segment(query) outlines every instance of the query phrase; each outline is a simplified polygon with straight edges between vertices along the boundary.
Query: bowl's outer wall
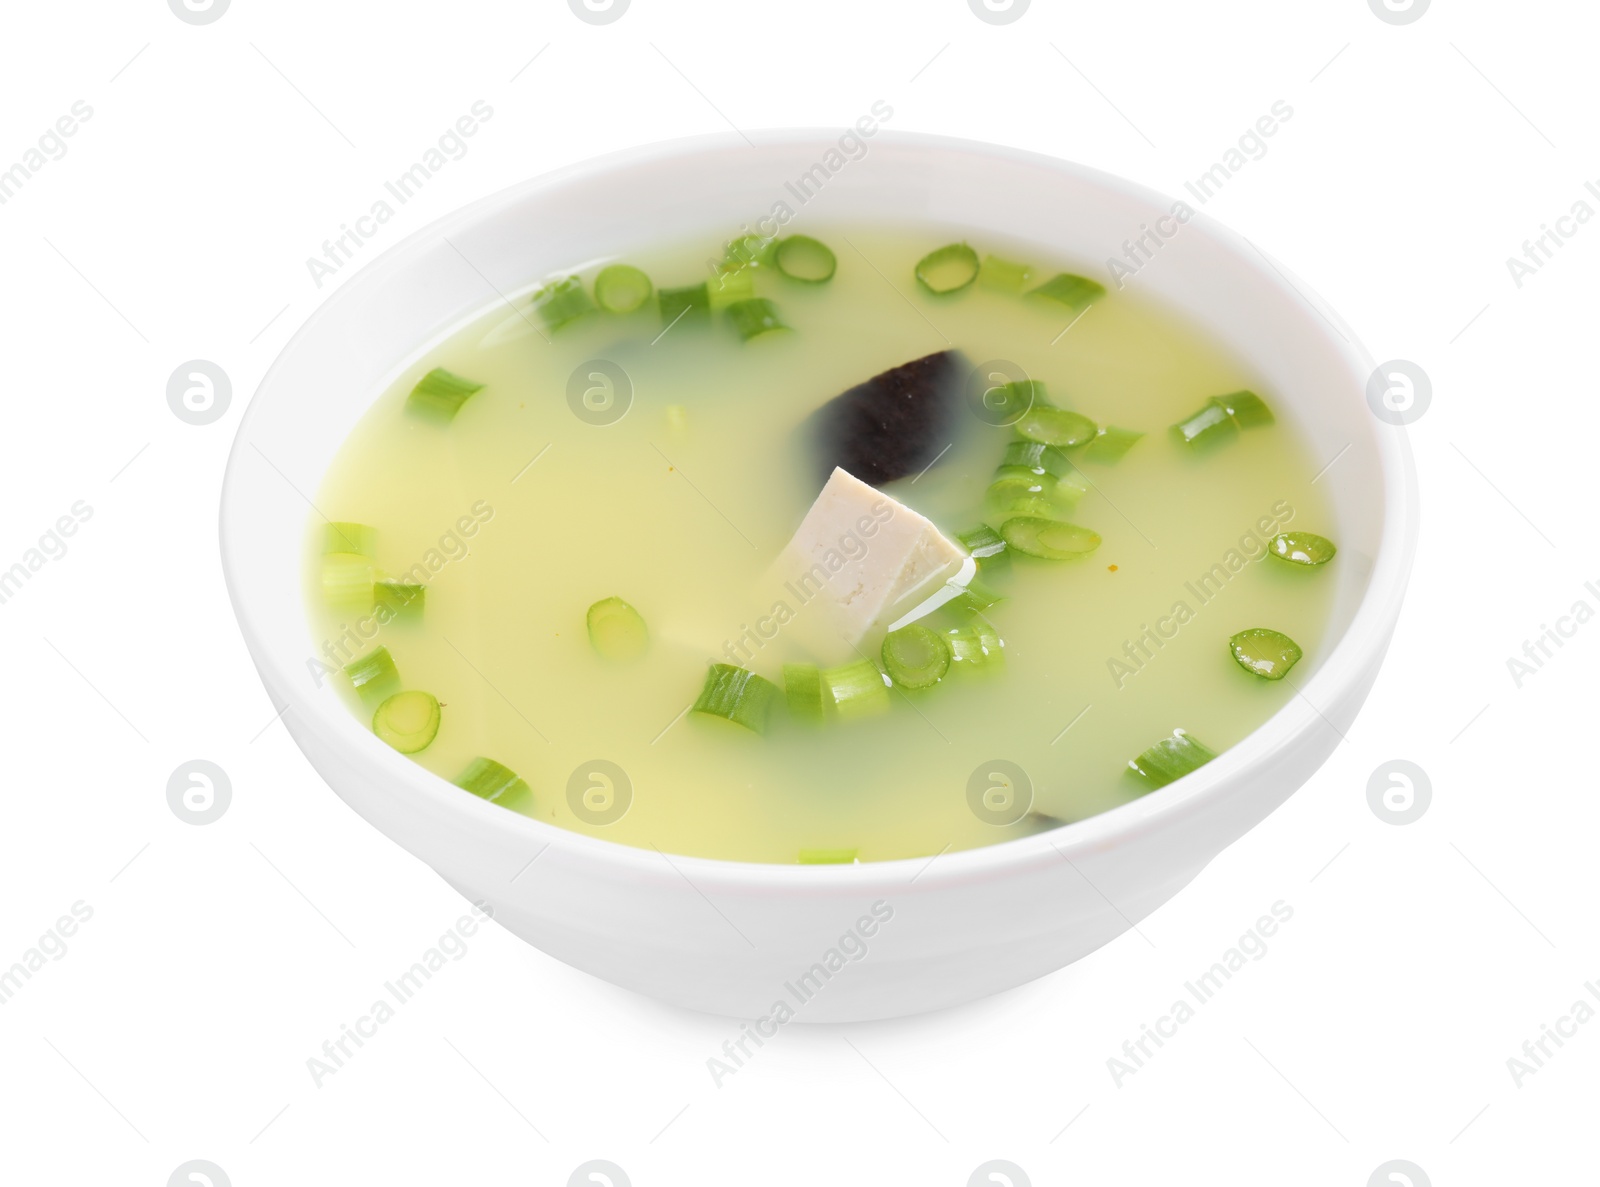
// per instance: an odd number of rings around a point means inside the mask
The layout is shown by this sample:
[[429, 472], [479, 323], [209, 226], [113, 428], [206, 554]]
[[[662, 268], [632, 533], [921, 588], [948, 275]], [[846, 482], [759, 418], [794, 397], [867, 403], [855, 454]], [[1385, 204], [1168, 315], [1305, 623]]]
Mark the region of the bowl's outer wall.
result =
[[[387, 380], [426, 343], [494, 298], [461, 256], [483, 261], [494, 286], [512, 293], [557, 267], [694, 233], [722, 239], [785, 199], [784, 186], [831, 147], [814, 133], [760, 137], [758, 147], [720, 140], [653, 149], [527, 184], [478, 204], [395, 247], [346, 284], [287, 346], [250, 405], [229, 463], [222, 514], [224, 567], [248, 647], [289, 730], [321, 775], [351, 806], [515, 932], [570, 965], [681, 1006], [745, 1018], [761, 1017], [785, 1000], [798, 1019], [829, 1023], [935, 1010], [1022, 983], [1078, 959], [1138, 923], [1303, 783], [1339, 742], [1373, 682], [1399, 610], [1415, 527], [1414, 479], [1401, 436], [1367, 414], [1362, 388], [1372, 363], [1348, 333], [1241, 240], [1197, 217], [1135, 279], [1245, 356], [1321, 456], [1347, 453], [1329, 475], [1343, 563], [1330, 638], [1344, 636], [1301, 685], [1305, 695], [1199, 773], [1126, 807], [1042, 836], [927, 861], [799, 870], [663, 856], [574, 835], [474, 800], [376, 741], [305, 664], [317, 650], [304, 614], [299, 569], [307, 524], [299, 490], [314, 491], [339, 443]], [[861, 220], [926, 219], [1029, 241], [1086, 264], [1122, 254], [1122, 241], [1173, 208], [1161, 197], [1063, 162], [929, 137], [880, 133], [867, 155], [837, 173], [801, 216]], [[847, 958], [815, 994], [788, 989], [833, 950]], [[838, 948], [841, 936], [868, 931], [865, 956]], [[888, 920], [862, 927], [874, 907]]]
[[[490, 908], [498, 922], [555, 957], [619, 985], [687, 1008], [747, 1019], [770, 1015], [783, 1000], [802, 1022], [845, 1022], [906, 1015], [952, 1006], [1027, 982], [1081, 958], [1135, 925], [1189, 882], [1217, 854], [1275, 809], [1317, 769], [1340, 740], [1331, 728], [1309, 745], [1281, 749], [1201, 807], [1177, 829], [1149, 830], [1124, 843], [1085, 854], [1052, 853], [1005, 876], [946, 883], [909, 871], [902, 885], [862, 893], [836, 887], [814, 895], [712, 891], [714, 906], [663, 860], [660, 877], [633, 879], [539, 842], [532, 844], [457, 818], [426, 818], [398, 799], [386, 779], [288, 721], [291, 732], [318, 771], [349, 805], [401, 845], [429, 861], [463, 895]], [[853, 929], [865, 943], [848, 942], [845, 967], [813, 993], [800, 979]], [[1340, 731], [1347, 730], [1379, 669], [1375, 660], [1366, 679], [1325, 712]], [[861, 928], [875, 904], [887, 920]]]

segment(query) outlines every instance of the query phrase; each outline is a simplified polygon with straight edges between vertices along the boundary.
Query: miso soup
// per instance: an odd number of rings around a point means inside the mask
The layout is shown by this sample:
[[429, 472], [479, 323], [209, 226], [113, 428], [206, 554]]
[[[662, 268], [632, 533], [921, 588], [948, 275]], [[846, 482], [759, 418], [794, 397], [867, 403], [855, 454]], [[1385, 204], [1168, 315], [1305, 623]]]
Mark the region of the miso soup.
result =
[[1091, 816], [1148, 794], [1238, 742], [1289, 700], [1324, 648], [1339, 533], [1296, 425], [1247, 367], [1136, 289], [1106, 291], [1081, 262], [935, 225], [817, 225], [781, 239], [689, 242], [536, 278], [416, 352], [344, 442], [315, 500], [306, 576], [320, 671], [381, 738], [468, 794], [578, 832], [668, 853], [774, 863], [833, 863], [927, 856], [1012, 839]]

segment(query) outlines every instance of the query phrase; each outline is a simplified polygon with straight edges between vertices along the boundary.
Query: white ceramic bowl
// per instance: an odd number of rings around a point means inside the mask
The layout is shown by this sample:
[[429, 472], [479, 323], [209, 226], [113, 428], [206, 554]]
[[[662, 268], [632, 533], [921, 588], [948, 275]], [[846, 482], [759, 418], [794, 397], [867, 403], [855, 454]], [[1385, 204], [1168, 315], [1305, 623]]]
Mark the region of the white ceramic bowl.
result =
[[[1201, 215], [1181, 228], [1132, 282], [1174, 307], [1249, 362], [1321, 460], [1346, 451], [1323, 479], [1335, 508], [1341, 559], [1329, 646], [1302, 679], [1303, 692], [1243, 741], [1197, 772], [1126, 806], [1046, 834], [924, 860], [806, 868], [685, 858], [614, 844], [509, 813], [461, 791], [381, 743], [307, 667], [316, 650], [304, 609], [301, 572], [308, 508], [335, 451], [374, 396], [426, 346], [498, 298], [573, 263], [694, 236], [719, 239], [786, 202], [801, 218], [937, 222], [1039, 243], [1042, 252], [1089, 265], [1123, 255], [1123, 244], [1173, 209], [1168, 198], [1080, 166], [1008, 148], [879, 130], [859, 157], [831, 171], [838, 132], [800, 131], [668, 143], [571, 167], [480, 201], [383, 253], [339, 289], [295, 336], [266, 376], [243, 419], [226, 474], [220, 526], [226, 578], [247, 645], [287, 728], [320, 774], [347, 803], [470, 898], [491, 904], [500, 923], [557, 958], [617, 984], [684, 1006], [753, 1020], [785, 1000], [798, 1020], [833, 1022], [905, 1015], [961, 1003], [1055, 971], [1116, 937], [1173, 895], [1222, 850], [1284, 801], [1328, 756], [1369, 692], [1396, 621], [1409, 568], [1417, 517], [1414, 473], [1403, 434], [1370, 413], [1363, 391], [1374, 364], [1336, 317], [1247, 243]], [[881, 901], [866, 949], [801, 1005], [790, 987]], [[786, 185], [822, 163], [825, 182], [804, 206]]]

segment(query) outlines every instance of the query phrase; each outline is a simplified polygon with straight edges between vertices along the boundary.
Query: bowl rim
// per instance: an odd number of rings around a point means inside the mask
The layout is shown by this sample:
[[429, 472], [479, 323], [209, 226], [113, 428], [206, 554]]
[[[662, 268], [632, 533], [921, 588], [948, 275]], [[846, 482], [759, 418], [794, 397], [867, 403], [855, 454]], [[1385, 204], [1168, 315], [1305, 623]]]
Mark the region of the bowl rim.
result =
[[[1419, 521], [1416, 469], [1405, 429], [1372, 420], [1372, 440], [1383, 483], [1379, 546], [1350, 622], [1295, 698], [1200, 770], [1125, 804], [1054, 829], [960, 851], [845, 865], [807, 866], [664, 853], [570, 830], [484, 802], [380, 742], [370, 732], [340, 727], [358, 721], [340, 700], [332, 711], [316, 704], [284, 668], [286, 660], [257, 645], [248, 583], [241, 579], [230, 542], [229, 513], [238, 496], [240, 462], [250, 443], [252, 425], [283, 364], [322, 319], [406, 267], [417, 250], [502, 208], [596, 175], [736, 149], [833, 145], [843, 132], [835, 127], [791, 127], [675, 138], [613, 151], [516, 182], [434, 220], [367, 261], [311, 312], [268, 367], [243, 413], [227, 460], [218, 512], [223, 571], [236, 618], [272, 698], [288, 697], [279, 715], [317, 736], [340, 751], [354, 746], [410, 811], [471, 830], [539, 843], [538, 857], [551, 848], [620, 876], [655, 878], [671, 867], [672, 875], [730, 890], [810, 890], [822, 895], [901, 890], [938, 865], [928, 884], [956, 884], [1102, 852], [1171, 827], [1235, 790], [1241, 776], [1324, 728], [1339, 732], [1316, 706], [1334, 704], [1369, 676], [1386, 650], [1407, 584]], [[1191, 221], [1289, 303], [1324, 323], [1325, 344], [1345, 363], [1353, 389], [1363, 389], [1375, 362], [1343, 319], [1295, 275], [1244, 237], [1197, 208]], [[879, 127], [872, 143], [1039, 167], [1086, 182], [1132, 203], [1172, 207], [1170, 195], [1102, 170], [1039, 152], [967, 138]]]

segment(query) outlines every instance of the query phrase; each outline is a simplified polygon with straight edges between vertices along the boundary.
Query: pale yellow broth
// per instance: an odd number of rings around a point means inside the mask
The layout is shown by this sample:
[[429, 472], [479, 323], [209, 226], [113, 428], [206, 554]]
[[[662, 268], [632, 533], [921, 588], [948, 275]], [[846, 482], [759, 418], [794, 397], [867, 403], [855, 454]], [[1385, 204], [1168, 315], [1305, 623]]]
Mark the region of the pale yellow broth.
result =
[[[792, 331], [741, 343], [719, 313], [705, 329], [684, 322], [665, 333], [654, 300], [634, 315], [593, 314], [544, 337], [524, 295], [492, 302], [473, 323], [429, 347], [374, 403], [343, 445], [315, 499], [321, 515], [377, 528], [376, 564], [392, 574], [433, 566], [420, 623], [391, 623], [350, 647], [356, 615], [326, 606], [316, 576], [324, 523], [315, 519], [307, 579], [314, 631], [335, 663], [387, 645], [407, 687], [432, 692], [444, 705], [437, 739], [414, 759], [451, 781], [479, 754], [510, 766], [532, 785], [539, 819], [629, 845], [734, 860], [793, 863], [801, 849], [854, 849], [867, 862], [977, 847], [1108, 810], [1144, 792], [1127, 760], [1180, 726], [1220, 753], [1286, 703], [1320, 656], [1333, 588], [1331, 574], [1261, 558], [1259, 540], [1288, 527], [1335, 535], [1313, 461], [1288, 416], [1197, 456], [1166, 432], [1214, 395], [1250, 387], [1278, 406], [1245, 367], [1137, 292], [1137, 278], [1074, 321], [1072, 311], [977, 286], [945, 299], [919, 292], [912, 268], [929, 249], [961, 236], [948, 228], [806, 227], [838, 254], [838, 274], [824, 285], [801, 285], [762, 269], [756, 291], [773, 299]], [[825, 401], [880, 371], [951, 346], [975, 362], [1008, 359], [1047, 384], [1054, 403], [1147, 435], [1116, 465], [1081, 464], [1095, 485], [1070, 518], [1102, 534], [1102, 547], [1081, 562], [1017, 559], [989, 616], [1005, 642], [1004, 665], [893, 698], [887, 715], [802, 729], [777, 710], [765, 737], [686, 710], [738, 624], [729, 610], [789, 539], [821, 485], [800, 425]], [[924, 475], [885, 488], [952, 534], [985, 519], [984, 492], [1011, 432], [973, 421], [971, 429]], [[568, 408], [568, 379], [581, 362], [612, 358], [631, 375], [634, 403], [616, 424], [587, 425]], [[1034, 783], [1033, 815], [1001, 828], [968, 807], [968, 776], [997, 757], [1020, 764]], [[586, 637], [585, 609], [611, 595], [635, 605], [652, 633], [647, 654], [627, 665], [601, 660]], [[620, 765], [633, 788], [630, 809], [614, 824], [587, 825], [568, 807], [568, 776], [592, 758]], [[1258, 625], [1288, 633], [1306, 652], [1286, 681], [1267, 682], [1240, 670], [1227, 649], [1230, 634]], [[438, 365], [486, 385], [445, 426], [407, 413], [404, 400], [420, 376]], [[699, 241], [628, 259], [669, 287], [705, 280], [712, 244]], [[1039, 276], [1094, 268], [1046, 259], [1023, 244], [981, 243], [978, 249], [1032, 261]], [[784, 656], [781, 633], [750, 666], [777, 682]], [[371, 718], [339, 676], [354, 711]]]

